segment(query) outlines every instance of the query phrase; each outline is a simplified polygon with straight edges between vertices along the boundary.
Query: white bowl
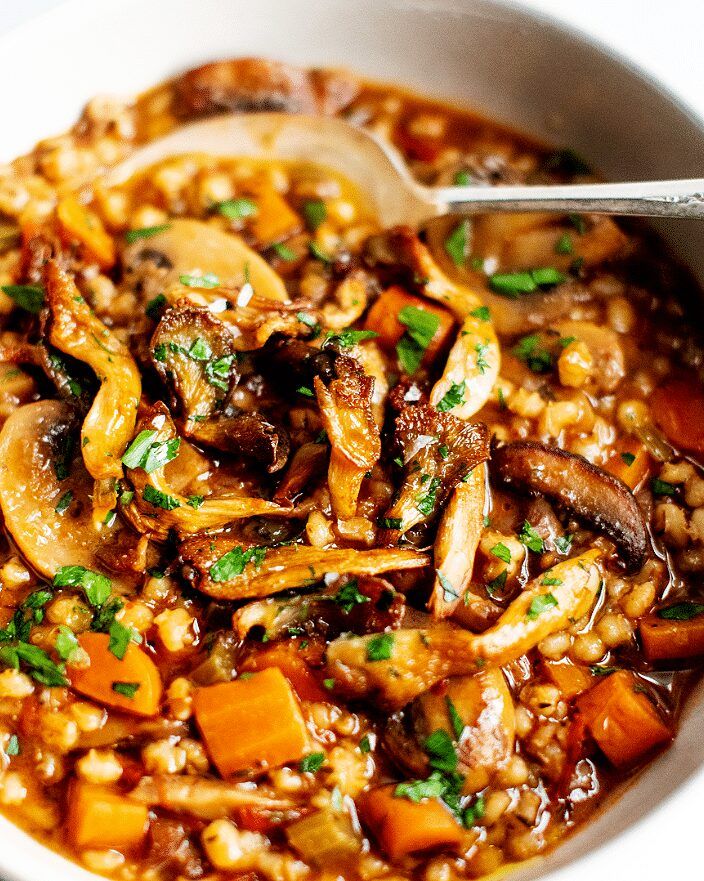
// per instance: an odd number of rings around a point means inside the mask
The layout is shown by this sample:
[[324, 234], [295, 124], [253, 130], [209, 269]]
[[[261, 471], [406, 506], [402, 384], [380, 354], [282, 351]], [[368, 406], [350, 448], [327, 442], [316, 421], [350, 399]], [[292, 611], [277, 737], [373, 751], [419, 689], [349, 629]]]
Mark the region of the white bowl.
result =
[[[0, 161], [12, 158], [42, 138], [65, 130], [75, 119], [85, 101], [99, 92], [123, 94], [139, 91], [180, 70], [213, 58], [242, 55], [261, 55], [307, 64], [344, 64], [372, 77], [403, 84], [466, 104], [558, 144], [573, 146], [612, 178], [699, 177], [704, 169], [704, 125], [653, 81], [577, 33], [516, 7], [482, 0], [200, 0], [72, 0], [0, 39], [0, 107], [3, 124]], [[704, 718], [704, 688], [697, 688], [689, 701], [675, 746], [652, 764], [618, 800], [553, 853], [516, 871], [515, 881], [539, 878], [551, 881], [592, 881], [593, 877], [648, 880], [701, 878], [699, 816], [704, 787], [704, 738], [697, 735]], [[7, 881], [87, 881], [89, 874], [39, 845], [8, 822], [0, 818], [0, 875]], [[679, 221], [660, 227], [673, 249], [704, 281], [704, 223]]]

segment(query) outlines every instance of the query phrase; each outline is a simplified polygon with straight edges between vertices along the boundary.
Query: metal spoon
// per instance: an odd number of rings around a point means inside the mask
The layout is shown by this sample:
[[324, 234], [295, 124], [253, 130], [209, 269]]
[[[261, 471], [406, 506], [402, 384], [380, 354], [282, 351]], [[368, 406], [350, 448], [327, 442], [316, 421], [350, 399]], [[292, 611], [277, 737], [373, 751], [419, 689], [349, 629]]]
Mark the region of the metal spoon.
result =
[[171, 156], [187, 153], [204, 153], [217, 156], [301, 160], [327, 166], [344, 174], [368, 194], [383, 226], [403, 223], [414, 225], [438, 215], [529, 211], [704, 218], [704, 179], [664, 181], [533, 186], [465, 186], [427, 187], [417, 182], [411, 175], [402, 156], [394, 147], [370, 132], [337, 118], [277, 113], [250, 113], [214, 117], [184, 126], [138, 150], [108, 174], [107, 185], [120, 183], [139, 170]]

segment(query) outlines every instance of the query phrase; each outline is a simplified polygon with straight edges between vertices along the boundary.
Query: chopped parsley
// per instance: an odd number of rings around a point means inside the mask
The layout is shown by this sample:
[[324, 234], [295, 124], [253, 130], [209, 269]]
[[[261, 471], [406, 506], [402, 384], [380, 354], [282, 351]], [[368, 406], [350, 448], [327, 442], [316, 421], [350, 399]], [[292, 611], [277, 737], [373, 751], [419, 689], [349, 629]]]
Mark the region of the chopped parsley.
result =
[[551, 608], [557, 606], [558, 602], [552, 593], [546, 593], [534, 597], [525, 616], [530, 620], [535, 620], [542, 614]]
[[405, 798], [417, 804], [424, 799], [429, 798], [441, 798], [448, 791], [448, 785], [444, 775], [437, 771], [432, 773], [426, 780], [418, 780], [399, 783], [394, 790], [394, 796], [398, 798]]
[[530, 550], [536, 553], [542, 553], [544, 549], [544, 541], [531, 524], [526, 520], [523, 525], [520, 533], [518, 537], [520, 542], [526, 546]]
[[37, 646], [31, 644], [21, 639], [15, 642], [7, 642], [0, 646], [0, 663], [17, 670], [23, 665], [31, 677], [42, 684], [51, 687], [65, 686], [69, 684], [64, 674], [64, 667], [52, 661], [45, 651]]
[[206, 363], [204, 372], [209, 384], [225, 392], [228, 390], [232, 367], [235, 357], [234, 355], [226, 355]]
[[443, 598], [446, 603], [451, 603], [459, 598], [459, 594], [445, 574], [441, 570], [437, 569], [436, 572], [437, 575], [443, 590]]
[[128, 230], [125, 234], [125, 239], [128, 244], [131, 244], [141, 239], [146, 239], [171, 229], [171, 224], [165, 224]]
[[448, 255], [456, 266], [464, 266], [467, 258], [470, 239], [470, 227], [469, 222], [466, 218], [458, 224], [450, 233], [444, 241], [444, 248]]
[[384, 529], [396, 530], [400, 530], [402, 527], [402, 518], [384, 517], [379, 519], [379, 526]]
[[362, 754], [368, 754], [371, 750], [371, 745], [369, 735], [365, 734], [361, 739], [359, 743], [359, 749]]
[[455, 771], [458, 764], [458, 756], [450, 735], [443, 729], [437, 729], [425, 740], [424, 749], [429, 758], [430, 766], [435, 770], [449, 772]]
[[183, 286], [205, 289], [212, 289], [220, 286], [220, 278], [212, 273], [207, 273], [203, 275], [193, 275], [187, 274], [178, 276], [180, 282]]
[[424, 493], [415, 500], [415, 506], [420, 513], [427, 517], [432, 514], [435, 508], [437, 499], [437, 493], [441, 486], [441, 480], [437, 477], [433, 477], [427, 483]]
[[275, 243], [272, 247], [272, 249], [279, 258], [287, 262], [291, 262], [297, 259], [297, 254], [290, 248], [284, 244], [280, 243]]
[[113, 681], [112, 685], [112, 690], [116, 693], [121, 695], [131, 700], [133, 700], [137, 691], [140, 689], [140, 682]]
[[485, 359], [490, 349], [489, 343], [476, 343], [475, 350], [477, 357], [476, 365], [480, 374], [484, 375], [486, 371], [490, 366], [489, 362]]
[[150, 485], [146, 485], [143, 490], [142, 496], [143, 500], [157, 507], [167, 511], [173, 510], [180, 507], [179, 501], [173, 497], [164, 493]]
[[687, 621], [699, 616], [704, 613], [704, 604], [689, 602], [681, 602], [658, 610], [657, 617], [668, 620]]
[[301, 386], [296, 389], [296, 392], [300, 394], [310, 398], [314, 397], [314, 393], [312, 389], [305, 386]]
[[348, 614], [356, 605], [360, 605], [369, 602], [370, 598], [360, 593], [358, 586], [358, 580], [354, 578], [341, 586], [337, 592], [333, 597], [333, 601], [338, 605], [345, 614]]
[[324, 263], [329, 264], [333, 263], [333, 258], [326, 252], [322, 249], [318, 243], [314, 241], [309, 241], [309, 250], [312, 256]]
[[453, 382], [448, 390], [436, 406], [436, 409], [441, 412], [446, 412], [465, 402], [465, 380], [458, 384]]
[[676, 487], [670, 483], [657, 478], [652, 480], [651, 485], [652, 490], [655, 495], [666, 496], [673, 496], [676, 492]]
[[73, 499], [73, 493], [69, 490], [62, 495], [57, 504], [55, 508], [56, 513], [61, 514], [65, 512], [69, 507]]
[[109, 637], [109, 650], [119, 661], [123, 659], [128, 647], [131, 642], [140, 643], [142, 640], [141, 635], [133, 628], [124, 626], [121, 622], [117, 621], [114, 616], [108, 629]]
[[323, 685], [327, 690], [331, 690], [334, 689], [335, 685], [335, 679], [333, 678], [327, 678], [323, 680]]
[[459, 741], [463, 734], [465, 727], [452, 699], [449, 695], [445, 695], [445, 701], [451, 723], [456, 740]]
[[568, 217], [569, 221], [574, 227], [580, 235], [584, 235], [587, 228], [586, 221], [583, 215], [576, 213], [571, 213]]
[[485, 801], [483, 796], [479, 796], [472, 804], [464, 809], [463, 816], [463, 823], [466, 828], [470, 828], [475, 825], [477, 821], [483, 818], [485, 811]]
[[570, 533], [563, 536], [557, 537], [554, 540], [555, 549], [562, 555], [566, 555], [570, 552], [572, 545], [573, 537]]
[[620, 453], [620, 457], [627, 467], [630, 467], [634, 462], [637, 457], [633, 454], [628, 452]]
[[381, 633], [371, 638], [367, 644], [366, 655], [366, 659], [371, 662], [389, 660], [392, 654], [395, 638], [393, 633]]
[[53, 461], [53, 466], [56, 478], [59, 481], [65, 480], [69, 475], [70, 471], [70, 466], [73, 455], [75, 444], [74, 437], [70, 434], [65, 434], [59, 440], [56, 457]]
[[34, 314], [38, 314], [43, 307], [45, 295], [44, 288], [39, 285], [4, 285], [0, 289], [16, 303], [20, 307]]
[[456, 172], [453, 180], [453, 184], [457, 186], [469, 186], [472, 182], [472, 177], [471, 173], [467, 170], [462, 169]]
[[167, 299], [163, 294], [159, 294], [147, 303], [145, 310], [146, 315], [154, 321], [158, 321], [167, 305]]
[[258, 214], [258, 207], [255, 202], [250, 199], [243, 197], [238, 197], [220, 202], [216, 207], [216, 211], [226, 218], [233, 220], [241, 220], [254, 215]]
[[370, 330], [364, 330], [346, 329], [339, 332], [327, 331], [325, 343], [335, 344], [342, 348], [349, 348], [365, 340], [378, 337], [378, 333]]
[[488, 307], [484, 306], [480, 306], [469, 313], [473, 317], [474, 317], [481, 321], [485, 322], [490, 320], [490, 311]]
[[19, 739], [16, 734], [12, 734], [9, 739], [5, 751], [7, 756], [15, 756], [19, 755], [21, 751]]
[[78, 647], [78, 641], [75, 635], [71, 629], [65, 625], [59, 625], [58, 632], [55, 643], [55, 649], [60, 658], [64, 661], [68, 661], [74, 654]]
[[177, 438], [159, 442], [154, 440], [157, 434], [157, 430], [145, 430], [140, 432], [128, 447], [122, 459], [123, 464], [129, 469], [141, 468], [148, 473], [158, 470], [177, 457], [181, 439]]
[[303, 203], [302, 209], [305, 222], [310, 231], [314, 232], [324, 223], [327, 218], [327, 209], [325, 203], [318, 198], [313, 200], [308, 200]]
[[500, 542], [491, 548], [490, 552], [499, 559], [506, 563], [511, 563], [511, 553], [508, 547], [504, 543]]
[[504, 569], [501, 573], [485, 585], [488, 595], [492, 596], [504, 588], [507, 580], [508, 570]]
[[566, 277], [563, 273], [552, 267], [543, 267], [525, 271], [512, 273], [495, 273], [488, 278], [491, 289], [504, 296], [516, 299], [522, 295], [532, 293], [544, 286], [553, 286], [564, 281]]
[[254, 560], [256, 568], [260, 566], [263, 561], [267, 551], [267, 547], [256, 546], [245, 549], [237, 545], [221, 557], [210, 567], [209, 574], [211, 580], [217, 582], [224, 582], [232, 579], [242, 574], [246, 566], [250, 561]]
[[399, 361], [407, 374], [412, 375], [418, 370], [427, 349], [435, 335], [440, 325], [440, 318], [431, 311], [413, 306], [405, 306], [398, 312], [398, 321], [406, 327], [406, 331], [396, 346], [396, 350]]
[[534, 373], [545, 373], [551, 371], [553, 364], [553, 356], [549, 351], [541, 346], [540, 342], [540, 338], [536, 333], [522, 338], [512, 350], [512, 354], [525, 363]]
[[196, 510], [200, 508], [204, 501], [204, 496], [200, 495], [193, 495], [188, 497], [187, 504], [191, 507]]
[[555, 253], [562, 255], [569, 255], [573, 253], [574, 249], [572, 238], [569, 233], [563, 233], [557, 241], [555, 247]]
[[315, 752], [304, 757], [299, 764], [300, 771], [303, 773], [316, 773], [321, 768], [325, 761], [325, 754], [321, 752]]
[[188, 350], [188, 355], [192, 360], [201, 361], [208, 361], [212, 356], [212, 350], [207, 340], [201, 337], [197, 337], [193, 342]]
[[82, 588], [88, 602], [95, 607], [100, 607], [107, 601], [111, 592], [111, 582], [106, 576], [78, 565], [60, 567], [53, 580], [53, 586], [58, 587], [74, 586]]
[[561, 579], [549, 576], [545, 576], [540, 584], [547, 586], [558, 586], [563, 583]]

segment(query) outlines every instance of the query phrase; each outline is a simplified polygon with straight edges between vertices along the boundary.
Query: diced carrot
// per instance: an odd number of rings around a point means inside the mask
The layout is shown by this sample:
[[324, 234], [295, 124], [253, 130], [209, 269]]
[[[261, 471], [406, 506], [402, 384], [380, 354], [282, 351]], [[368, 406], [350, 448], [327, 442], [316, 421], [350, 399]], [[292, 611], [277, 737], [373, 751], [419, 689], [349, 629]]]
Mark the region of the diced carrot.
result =
[[106, 786], [77, 781], [69, 789], [68, 800], [67, 829], [73, 844], [79, 848], [114, 849], [122, 851], [132, 851], [141, 845], [148, 831], [148, 810], [147, 806], [131, 800], [115, 792]]
[[406, 855], [438, 847], [458, 845], [462, 837], [462, 829], [450, 812], [438, 799], [430, 798], [416, 803], [402, 797], [397, 799], [394, 795], [395, 783], [368, 790], [359, 797], [358, 805], [362, 818], [385, 852], [392, 859], [398, 859]]
[[405, 154], [411, 158], [425, 162], [435, 162], [443, 148], [442, 140], [438, 138], [417, 136], [410, 133], [405, 126], [398, 128], [394, 135], [394, 139], [399, 147]]
[[644, 618], [639, 625], [641, 641], [646, 658], [650, 661], [671, 660], [688, 658], [704, 655], [704, 613], [688, 620], [667, 620], [654, 615]]
[[278, 667], [270, 667], [248, 678], [197, 689], [194, 695], [193, 703], [196, 720], [211, 758], [223, 776], [261, 765], [277, 767], [287, 762], [300, 759], [309, 748], [305, 724], [298, 701], [288, 681]]
[[579, 696], [576, 705], [595, 741], [610, 761], [618, 767], [635, 764], [648, 753], [672, 739], [672, 732], [653, 704], [644, 693], [633, 673], [626, 670], [620, 670], [613, 673], [586, 692]]
[[301, 700], [318, 701], [330, 700], [330, 695], [322, 689], [308, 665], [302, 657], [295, 644], [277, 644], [249, 656], [240, 667], [241, 671], [259, 671], [273, 667], [280, 669]]
[[257, 212], [252, 217], [249, 225], [252, 233], [260, 245], [269, 246], [289, 237], [300, 231], [302, 227], [301, 219], [280, 194], [271, 187], [267, 186], [257, 190], [255, 197]]
[[109, 649], [110, 636], [103, 633], [86, 632], [79, 637], [79, 645], [88, 654], [90, 665], [83, 668], [73, 668], [70, 674], [72, 689], [91, 698], [101, 704], [118, 708], [123, 711], [141, 716], [153, 716], [158, 712], [162, 691], [161, 677], [156, 666], [146, 653], [134, 643], [129, 644], [122, 659], [117, 658]]
[[109, 269], [114, 265], [116, 257], [114, 242], [110, 235], [106, 232], [100, 219], [94, 212], [87, 208], [72, 196], [67, 196], [60, 201], [57, 207], [57, 216], [63, 230], [69, 239], [78, 240], [92, 255], [102, 269]]
[[570, 700], [591, 687], [594, 682], [594, 678], [588, 668], [565, 661], [547, 661], [544, 665], [546, 673], [551, 680], [560, 690], [565, 700]]
[[439, 325], [424, 354], [422, 363], [430, 363], [449, 344], [454, 325], [454, 318], [446, 309], [420, 297], [410, 294], [399, 286], [392, 286], [382, 293], [369, 310], [365, 324], [365, 329], [374, 331], [379, 335], [378, 342], [385, 349], [391, 352], [407, 330], [406, 326], [399, 321], [399, 314], [404, 307], [412, 307], [422, 310], [439, 318]]
[[616, 444], [616, 451], [606, 462], [603, 466], [605, 470], [618, 478], [632, 490], [640, 486], [647, 478], [651, 470], [653, 461], [646, 447], [636, 438], [632, 436], [626, 436]]
[[656, 423], [663, 431], [672, 444], [681, 449], [704, 454], [704, 392], [699, 381], [692, 376], [690, 379], [679, 378], [668, 381], [653, 392], [650, 402], [651, 410]]

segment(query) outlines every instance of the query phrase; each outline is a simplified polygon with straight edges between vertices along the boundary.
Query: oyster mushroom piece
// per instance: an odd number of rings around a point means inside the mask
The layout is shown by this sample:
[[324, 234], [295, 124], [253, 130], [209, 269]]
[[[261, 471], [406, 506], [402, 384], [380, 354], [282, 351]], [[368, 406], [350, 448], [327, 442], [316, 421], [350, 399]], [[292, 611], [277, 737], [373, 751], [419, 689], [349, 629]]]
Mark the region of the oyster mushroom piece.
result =
[[134, 498], [125, 509], [125, 513], [138, 531], [145, 532], [164, 538], [172, 528], [181, 534], [194, 534], [205, 530], [221, 528], [236, 520], [256, 516], [291, 514], [291, 509], [262, 498], [232, 495], [199, 497], [196, 504], [175, 490], [169, 479], [169, 472], [178, 469], [178, 450], [181, 443], [170, 415], [163, 403], [159, 402], [145, 411], [137, 427], [136, 444], [142, 438], [144, 453], [159, 448], [168, 451], [171, 444], [170, 457], [163, 465], [147, 472], [141, 464], [126, 468], [126, 475], [135, 489]]
[[359, 83], [350, 73], [328, 69], [316, 69], [310, 70], [285, 63], [257, 58], [243, 58], [213, 62], [185, 72], [174, 81], [177, 111], [188, 118], [224, 112], [239, 112], [273, 110], [300, 113], [333, 115], [351, 102], [359, 90]]
[[505, 678], [500, 668], [489, 667], [470, 676], [450, 677], [442, 694], [431, 690], [419, 696], [407, 708], [404, 713], [392, 716], [385, 732], [384, 741], [396, 762], [409, 773], [422, 777], [427, 776], [430, 770], [427, 756], [421, 747], [434, 731], [443, 730], [457, 743], [458, 770], [466, 779], [465, 785], [475, 792], [487, 786], [492, 776], [504, 766], [513, 754], [515, 739], [515, 707]]
[[11, 414], [0, 432], [0, 503], [5, 525], [25, 559], [43, 576], [51, 579], [62, 566], [77, 565], [94, 570], [102, 569], [96, 556], [112, 534], [111, 530], [103, 525], [96, 526], [92, 514], [93, 481], [76, 450], [78, 427], [74, 409], [66, 403], [56, 400], [45, 400], [21, 406]]
[[466, 423], [447, 413], [441, 413], [431, 406], [419, 403], [405, 406], [395, 420], [395, 438], [401, 449], [404, 466], [403, 480], [398, 495], [384, 515], [383, 521], [385, 528], [380, 539], [387, 544], [395, 544], [404, 533], [417, 524], [428, 521], [437, 515], [458, 483], [469, 475], [471, 471], [489, 457], [489, 441], [487, 427], [480, 423]]
[[81, 433], [81, 450], [86, 468], [95, 480], [122, 477], [121, 457], [133, 433], [141, 391], [141, 377], [136, 364], [129, 351], [93, 313], [81, 295], [72, 277], [61, 269], [52, 259], [46, 266], [46, 298], [49, 311], [48, 332], [50, 343], [65, 354], [85, 363], [94, 370], [101, 384], [82, 426]]
[[176, 299], [190, 290], [179, 285], [180, 276], [212, 274], [224, 286], [239, 290], [249, 281], [256, 296], [282, 303], [288, 302], [289, 298], [283, 281], [255, 251], [248, 247], [240, 237], [203, 222], [189, 219], [174, 219], [160, 232], [127, 246], [122, 254], [122, 264], [127, 276], [136, 282], [143, 273], [152, 272], [155, 265], [159, 268], [159, 288], [169, 296], [169, 289], [176, 287]]
[[181, 300], [162, 315], [151, 341], [151, 357], [155, 368], [170, 393], [170, 404], [179, 417], [181, 432], [186, 437], [224, 452], [247, 456], [266, 466], [270, 472], [278, 471], [288, 459], [289, 439], [284, 429], [276, 426], [259, 413], [241, 412], [227, 403], [239, 377], [234, 340], [231, 331], [207, 309], [194, 306], [186, 300]]
[[344, 549], [324, 549], [296, 544], [271, 547], [257, 547], [226, 535], [195, 537], [183, 542], [180, 547], [180, 557], [184, 567], [184, 572], [197, 589], [217, 599], [228, 600], [263, 597], [289, 589], [296, 589], [314, 584], [330, 573], [346, 573], [350, 575], [367, 575], [421, 568], [428, 564], [428, 556], [411, 549], [378, 549], [366, 550]]
[[645, 518], [631, 490], [617, 478], [578, 455], [534, 441], [517, 441], [496, 448], [492, 454], [492, 476], [515, 490], [533, 495], [542, 495], [554, 502], [558, 502], [568, 511], [598, 530], [602, 531], [615, 542], [629, 571], [639, 571], [645, 561], [649, 542]]
[[548, 635], [562, 629], [591, 610], [602, 586], [602, 572], [598, 562], [603, 552], [595, 549], [553, 566], [531, 581], [524, 591], [515, 599], [492, 627], [478, 635], [450, 625], [442, 624], [420, 629], [400, 629], [390, 633], [361, 636], [342, 636], [330, 644], [327, 651], [328, 670], [341, 690], [351, 696], [372, 698], [390, 710], [399, 709], [446, 677], [473, 674], [487, 663], [502, 665], [518, 658], [534, 647]]

